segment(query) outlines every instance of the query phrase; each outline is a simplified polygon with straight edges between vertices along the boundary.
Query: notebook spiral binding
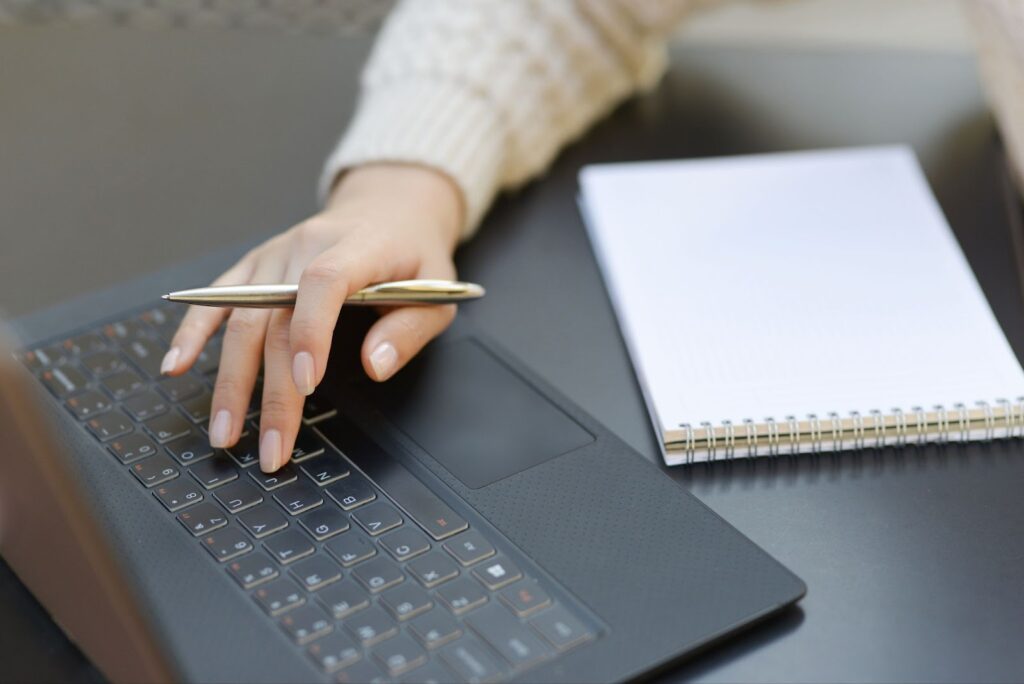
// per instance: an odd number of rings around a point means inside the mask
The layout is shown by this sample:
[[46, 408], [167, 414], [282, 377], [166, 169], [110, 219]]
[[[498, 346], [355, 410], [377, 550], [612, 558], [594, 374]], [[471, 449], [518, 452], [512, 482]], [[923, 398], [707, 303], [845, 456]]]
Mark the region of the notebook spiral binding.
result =
[[850, 410], [845, 416], [831, 411], [824, 418], [812, 413], [801, 419], [786, 415], [782, 421], [769, 417], [759, 422], [745, 418], [740, 426], [727, 419], [717, 424], [705, 421], [696, 426], [684, 423], [667, 435], [666, 447], [668, 451], [685, 455], [686, 462], [725, 460], [736, 458], [858, 449], [882, 446], [1024, 437], [1024, 396], [1014, 400], [998, 399], [993, 403], [978, 401], [971, 407], [959, 402], [951, 406], [937, 405], [927, 409], [917, 405], [908, 411], [895, 407], [887, 413], [874, 409], [865, 414]]

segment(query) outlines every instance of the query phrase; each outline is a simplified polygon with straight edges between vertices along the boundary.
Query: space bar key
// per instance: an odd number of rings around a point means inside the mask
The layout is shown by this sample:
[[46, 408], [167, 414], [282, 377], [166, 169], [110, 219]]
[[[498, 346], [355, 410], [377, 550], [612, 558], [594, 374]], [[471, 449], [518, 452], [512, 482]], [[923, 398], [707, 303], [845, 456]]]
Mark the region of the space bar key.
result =
[[435, 540], [442, 540], [468, 528], [468, 523], [431, 491], [402, 465], [392, 462], [369, 473], [378, 485], [386, 492]]

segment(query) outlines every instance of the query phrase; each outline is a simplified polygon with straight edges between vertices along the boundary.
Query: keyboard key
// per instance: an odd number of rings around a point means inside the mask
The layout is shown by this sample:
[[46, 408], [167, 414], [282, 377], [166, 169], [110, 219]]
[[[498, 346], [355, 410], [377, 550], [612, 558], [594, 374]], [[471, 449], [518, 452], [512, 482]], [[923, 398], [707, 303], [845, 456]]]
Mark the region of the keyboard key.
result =
[[375, 648], [373, 654], [379, 664], [385, 668], [390, 677], [397, 677], [426, 662], [428, 653], [407, 635], [399, 635], [394, 638], [389, 639]]
[[49, 368], [40, 375], [41, 380], [53, 394], [62, 399], [85, 389], [88, 380], [84, 374], [72, 365], [65, 365]]
[[319, 454], [323, 453], [327, 445], [320, 437], [309, 428], [303, 427], [298, 434], [292, 452], [291, 461], [295, 463], [299, 463]]
[[321, 554], [299, 561], [292, 566], [291, 573], [295, 579], [299, 581], [302, 586], [309, 591], [315, 591], [341, 579], [342, 575], [341, 568], [327, 556]]
[[424, 553], [430, 549], [430, 543], [424, 534], [411, 527], [405, 527], [383, 535], [379, 542], [397, 561], [404, 561]]
[[109, 341], [117, 343], [126, 343], [137, 338], [144, 337], [149, 334], [149, 327], [142, 321], [131, 319], [104, 325], [102, 333]]
[[69, 348], [61, 343], [56, 343], [43, 348], [36, 350], [36, 356], [42, 365], [51, 366], [56, 366], [71, 361], [74, 356]]
[[127, 464], [137, 460], [157, 453], [157, 447], [153, 441], [144, 435], [136, 432], [123, 436], [112, 441], [108, 444], [108, 448], [122, 463]]
[[211, 339], [206, 345], [197, 358], [193, 366], [194, 371], [202, 375], [209, 375], [214, 373], [218, 370], [222, 344], [221, 339]]
[[190, 474], [207, 489], [213, 489], [233, 481], [239, 477], [239, 472], [233, 463], [223, 454], [216, 454], [210, 458], [191, 465], [189, 469]]
[[163, 444], [185, 436], [192, 432], [191, 422], [178, 412], [170, 412], [145, 422], [144, 426], [147, 432], [155, 438], [159, 443]]
[[273, 491], [273, 497], [289, 514], [296, 516], [323, 504], [323, 498], [316, 488], [305, 482], [297, 482]]
[[500, 678], [504, 673], [506, 668], [493, 658], [477, 640], [467, 636], [445, 648], [441, 653], [441, 659], [465, 680], [474, 681], [488, 681]]
[[171, 459], [164, 455], [157, 455], [132, 463], [131, 470], [134, 476], [148, 488], [161, 484], [179, 476], [179, 470]]
[[111, 401], [103, 394], [94, 390], [87, 390], [67, 399], [65, 403], [68, 408], [79, 421], [84, 420], [96, 414], [102, 413], [108, 410], [112, 407]]
[[240, 438], [238, 442], [227, 450], [230, 455], [241, 467], [246, 468], [259, 462], [259, 435], [257, 430], [251, 430]]
[[389, 681], [372, 661], [367, 659], [362, 659], [349, 666], [344, 667], [341, 671], [337, 673], [335, 680], [338, 684], [383, 684]]
[[329, 585], [317, 593], [317, 598], [326, 609], [337, 619], [343, 619], [369, 606], [370, 598], [368, 594], [353, 582], [345, 581]]
[[376, 492], [368, 480], [360, 474], [353, 472], [347, 477], [327, 487], [327, 493], [346, 511], [351, 510], [372, 501], [376, 498]]
[[324, 544], [325, 549], [347, 568], [375, 556], [377, 552], [376, 547], [364, 536], [357, 531], [353, 530], [332, 539]]
[[382, 489], [418, 524], [435, 540], [441, 540], [451, 536], [467, 528], [468, 524], [406, 468], [397, 463], [391, 463], [371, 473], [378, 486]]
[[146, 312], [140, 315], [140, 319], [154, 328], [160, 336], [163, 339], [169, 343], [172, 339], [180, 322], [180, 318], [172, 314], [170, 309], [159, 307]]
[[122, 402], [122, 406], [134, 420], [142, 422], [166, 412], [169, 408], [169, 404], [161, 397], [151, 390], [146, 390]]
[[501, 601], [519, 617], [526, 617], [550, 605], [551, 601], [550, 596], [532, 580], [527, 579], [506, 588], [499, 594]]
[[371, 536], [379, 535], [402, 524], [403, 520], [398, 511], [388, 503], [383, 501], [378, 501], [364, 507], [351, 515]]
[[269, 503], [263, 503], [238, 515], [238, 522], [256, 538], [263, 538], [288, 527], [288, 521], [282, 512], [275, 506]]
[[176, 403], [189, 398], [197, 396], [206, 389], [206, 385], [197, 377], [189, 373], [178, 376], [166, 378], [157, 383], [157, 389], [169, 400]]
[[296, 529], [289, 529], [276, 534], [264, 541], [264, 546], [279, 563], [286, 564], [293, 562], [310, 555], [315, 551], [315, 546], [306, 536]]
[[142, 390], [145, 386], [145, 382], [134, 370], [125, 370], [106, 377], [101, 383], [102, 387], [116, 400], [120, 401]]
[[263, 495], [255, 485], [245, 481], [237, 481], [226, 485], [216, 490], [214, 496], [230, 513], [235, 514], [252, 507], [264, 501]]
[[324, 672], [331, 673], [356, 662], [361, 656], [361, 650], [349, 636], [341, 632], [335, 632], [318, 640], [306, 650], [314, 661]]
[[116, 410], [96, 415], [86, 421], [86, 426], [93, 435], [102, 441], [107, 441], [132, 432], [134, 428], [130, 418], [121, 412]]
[[127, 366], [127, 361], [121, 354], [111, 351], [99, 351], [99, 352], [86, 356], [81, 359], [82, 366], [97, 379], [125, 369]]
[[424, 587], [431, 588], [456, 577], [459, 573], [459, 569], [452, 559], [438, 550], [434, 550], [421, 557], [414, 560], [406, 566], [409, 571]]
[[214, 455], [215, 451], [209, 444], [206, 438], [196, 433], [192, 433], [187, 436], [173, 441], [165, 445], [165, 450], [181, 465], [186, 466], [207, 459]]
[[277, 567], [267, 554], [257, 551], [233, 561], [228, 564], [228, 572], [243, 589], [250, 589], [278, 577], [279, 573]]
[[526, 668], [552, 655], [550, 649], [513, 615], [499, 605], [493, 604], [475, 612], [466, 619], [467, 625], [502, 656], [513, 668]]
[[436, 592], [441, 601], [456, 615], [460, 615], [484, 604], [488, 599], [487, 595], [479, 584], [466, 577], [460, 577], [440, 587]]
[[316, 639], [329, 633], [333, 630], [333, 624], [324, 611], [318, 606], [314, 604], [309, 604], [298, 607], [287, 613], [280, 621], [281, 626], [294, 642], [300, 645], [304, 645]]
[[198, 395], [181, 402], [180, 401], [179, 407], [193, 423], [204, 423], [209, 420], [211, 413], [211, 408], [212, 394], [207, 390], [205, 390]]
[[226, 562], [253, 550], [253, 545], [240, 529], [233, 526], [229, 526], [216, 531], [202, 538], [203, 546], [220, 562]]
[[271, 491], [278, 488], [295, 481], [297, 478], [297, 474], [291, 464], [287, 464], [273, 473], [264, 473], [257, 469], [250, 470], [249, 475], [264, 491]]
[[580, 621], [568, 612], [564, 607], [556, 605], [532, 618], [529, 623], [546, 641], [560, 651], [565, 651], [593, 638], [594, 634]]
[[387, 615], [382, 609], [376, 606], [371, 607], [359, 612], [345, 621], [345, 625], [352, 635], [364, 646], [370, 646], [397, 634], [398, 627], [394, 620]]
[[107, 347], [104, 339], [95, 333], [84, 333], [64, 341], [61, 346], [73, 356], [83, 356], [95, 353], [103, 350]]
[[184, 511], [177, 516], [179, 520], [196, 538], [226, 525], [228, 521], [227, 517], [219, 507], [209, 502], [202, 502]]
[[521, 578], [522, 574], [518, 567], [507, 558], [498, 556], [473, 570], [473, 575], [489, 589], [495, 591]]
[[424, 614], [414, 618], [410, 623], [409, 627], [414, 636], [428, 649], [435, 649], [459, 637], [462, 633], [462, 629], [454, 617], [449, 613], [439, 608], [435, 608]]
[[337, 413], [335, 408], [314, 393], [312, 396], [306, 397], [303, 407], [303, 423], [306, 425], [311, 425], [333, 416]]
[[199, 486], [187, 478], [179, 478], [164, 484], [157, 486], [154, 491], [154, 496], [171, 512], [176, 512], [200, 502], [204, 499], [204, 494]]
[[305, 598], [301, 590], [295, 583], [288, 579], [284, 578], [275, 580], [256, 589], [253, 595], [258, 604], [271, 616], [276, 616], [295, 608], [305, 603]]
[[166, 345], [155, 340], [138, 337], [122, 343], [122, 347], [131, 361], [145, 374], [152, 378], [161, 377], [160, 366], [167, 349]]
[[301, 464], [300, 468], [317, 486], [325, 486], [349, 475], [350, 467], [347, 461], [334, 452], [326, 452]]
[[392, 616], [401, 621], [409, 619], [426, 611], [433, 607], [433, 602], [425, 590], [415, 583], [405, 583], [381, 593], [380, 603], [390, 612]]
[[496, 552], [493, 546], [478, 532], [474, 530], [469, 530], [448, 541], [442, 546], [463, 565], [468, 566], [494, 555]]
[[331, 504], [316, 509], [300, 517], [300, 525], [318, 541], [323, 541], [349, 529], [350, 525], [347, 517]]
[[352, 576], [372, 593], [378, 593], [403, 581], [404, 576], [400, 567], [387, 558], [379, 557], [363, 563], [352, 572]]
[[417, 668], [410, 672], [400, 680], [404, 684], [447, 684], [455, 680], [453, 673], [439, 662], [430, 662]]

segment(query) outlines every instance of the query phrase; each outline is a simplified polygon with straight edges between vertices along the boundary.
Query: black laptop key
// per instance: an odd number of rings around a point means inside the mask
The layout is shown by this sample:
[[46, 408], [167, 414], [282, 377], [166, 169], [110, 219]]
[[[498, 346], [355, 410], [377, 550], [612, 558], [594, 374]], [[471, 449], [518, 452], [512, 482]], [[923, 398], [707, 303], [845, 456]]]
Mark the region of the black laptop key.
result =
[[305, 530], [318, 541], [323, 541], [348, 530], [350, 526], [348, 518], [332, 504], [328, 504], [303, 515], [300, 519], [300, 523]]
[[158, 447], [150, 438], [138, 432], [133, 432], [108, 443], [108, 448], [122, 463], [126, 464], [156, 454]]
[[407, 568], [411, 575], [426, 587], [431, 588], [456, 577], [459, 573], [459, 568], [451, 558], [438, 550], [434, 550], [408, 563]]
[[378, 557], [361, 564], [352, 571], [352, 576], [372, 593], [378, 593], [403, 581], [404, 575], [400, 567], [390, 560], [384, 557]]
[[244, 468], [257, 464], [259, 461], [259, 435], [257, 430], [250, 430], [246, 434], [242, 435], [236, 444], [227, 449], [228, 452], [238, 465]]
[[473, 571], [473, 575], [489, 589], [495, 591], [520, 579], [522, 574], [518, 566], [505, 557], [500, 555], [476, 567]]
[[443, 547], [464, 566], [471, 565], [495, 554], [495, 549], [477, 530], [469, 530], [444, 543]]
[[214, 558], [221, 562], [226, 562], [253, 550], [253, 544], [249, 539], [239, 528], [232, 526], [227, 526], [207, 535], [202, 538], [203, 545]]
[[323, 609], [314, 604], [307, 604], [294, 609], [283, 616], [280, 621], [281, 626], [296, 644], [304, 645], [333, 631], [333, 623]]
[[276, 616], [302, 605], [305, 603], [305, 597], [301, 589], [292, 581], [286, 578], [281, 578], [261, 586], [253, 593], [254, 598], [265, 611], [272, 616]]
[[115, 410], [92, 416], [85, 423], [90, 432], [99, 439], [105, 442], [129, 433], [134, 430], [131, 419], [122, 412]]
[[180, 402], [179, 407], [186, 415], [187, 417], [195, 423], [205, 423], [209, 420], [211, 413], [211, 407], [212, 395], [208, 390], [204, 389], [201, 393], [184, 401]]
[[218, 371], [222, 342], [218, 339], [216, 340], [210, 340], [198, 356], [193, 366], [194, 371], [203, 375], [208, 375]]
[[493, 604], [475, 612], [466, 618], [466, 622], [471, 629], [503, 657], [505, 661], [515, 668], [526, 668], [552, 655], [552, 651], [522, 623], [500, 605]]
[[104, 350], [107, 345], [103, 338], [99, 335], [95, 333], [84, 333], [64, 341], [62, 345], [72, 356], [82, 356], [89, 355]]
[[267, 582], [279, 576], [279, 572], [277, 566], [268, 555], [259, 550], [229, 562], [227, 568], [229, 573], [243, 589], [250, 589]]
[[191, 433], [192, 429], [191, 423], [180, 413], [173, 411], [152, 419], [144, 423], [145, 429], [159, 442], [163, 444], [187, 435]]
[[519, 617], [526, 617], [535, 613], [551, 604], [551, 598], [535, 581], [527, 579], [505, 588], [499, 595], [502, 602]]
[[317, 592], [317, 599], [335, 618], [340, 620], [368, 607], [370, 603], [370, 596], [360, 587], [355, 582], [343, 581], [329, 585], [322, 590]]
[[336, 674], [335, 681], [338, 684], [383, 684], [389, 681], [371, 659], [363, 659], [345, 667]]
[[127, 360], [119, 353], [112, 351], [99, 351], [99, 352], [85, 356], [81, 360], [82, 366], [92, 375], [97, 378], [101, 378], [119, 371], [124, 370], [127, 366]]
[[194, 536], [199, 537], [226, 525], [228, 521], [226, 514], [216, 505], [207, 501], [198, 504], [178, 514], [178, 519]]
[[213, 456], [215, 452], [205, 437], [193, 432], [186, 436], [170, 442], [163, 447], [180, 464], [186, 466], [204, 460]]
[[103, 335], [110, 341], [119, 343], [126, 344], [135, 339], [142, 338], [150, 334], [150, 329], [143, 321], [132, 319], [125, 320], [105, 325], [102, 330]]
[[384, 667], [391, 678], [397, 677], [425, 663], [427, 659], [427, 652], [408, 635], [399, 635], [382, 643], [373, 649], [373, 654], [379, 664]]
[[187, 478], [178, 478], [160, 485], [154, 489], [154, 496], [171, 512], [176, 512], [200, 502], [205, 498], [202, 489], [194, 482]]
[[407, 526], [388, 533], [382, 536], [379, 543], [398, 561], [404, 561], [424, 553], [430, 549], [430, 543], [424, 534], [412, 527]]
[[363, 646], [371, 646], [395, 635], [398, 631], [398, 624], [379, 607], [373, 606], [355, 614], [343, 623], [349, 631]]
[[249, 475], [264, 491], [272, 491], [287, 484], [294, 482], [297, 478], [297, 473], [294, 467], [290, 464], [286, 464], [273, 473], [264, 473], [257, 469], [253, 469], [249, 470]]
[[302, 463], [299, 469], [304, 473], [318, 486], [325, 486], [349, 475], [350, 467], [346, 460], [332, 451], [327, 451]]
[[120, 401], [144, 389], [146, 385], [145, 381], [133, 370], [125, 370], [109, 376], [103, 379], [101, 383], [102, 387], [115, 399]]
[[326, 555], [320, 554], [298, 561], [292, 566], [290, 571], [293, 577], [308, 591], [316, 591], [342, 578], [342, 572], [340, 567]]
[[41, 380], [53, 394], [62, 399], [85, 389], [88, 379], [81, 371], [71, 365], [64, 365], [46, 369], [40, 375]]
[[178, 402], [198, 395], [206, 389], [206, 385], [197, 377], [189, 373], [178, 376], [166, 378], [157, 383], [157, 387], [161, 394], [174, 402]]
[[232, 482], [217, 489], [214, 494], [215, 498], [233, 515], [263, 502], [264, 498], [262, 492], [252, 483], [243, 480]]
[[428, 593], [417, 584], [407, 582], [394, 587], [382, 593], [380, 599], [381, 604], [387, 609], [392, 616], [401, 621], [412, 618], [425, 612], [433, 606], [433, 602]]
[[135, 420], [140, 422], [145, 421], [169, 411], [169, 405], [166, 400], [156, 393], [147, 389], [123, 401], [122, 406], [131, 416]]
[[307, 536], [298, 530], [293, 528], [275, 534], [264, 541], [264, 546], [279, 563], [288, 564], [310, 555], [317, 549]]
[[401, 678], [400, 680], [402, 684], [448, 684], [456, 680], [454, 675], [451, 670], [445, 667], [439, 662], [430, 661], [424, 665], [418, 667]]
[[593, 632], [562, 606], [554, 606], [531, 619], [529, 623], [546, 641], [560, 651], [565, 651], [591, 639], [595, 637]]
[[145, 374], [152, 378], [160, 377], [160, 367], [163, 357], [167, 350], [166, 346], [162, 343], [152, 339], [141, 337], [122, 342], [122, 347], [131, 361]]
[[409, 626], [411, 632], [427, 649], [435, 649], [461, 636], [463, 631], [457, 620], [448, 612], [440, 608], [434, 608], [426, 613], [412, 619]]
[[377, 549], [368, 539], [356, 530], [352, 530], [325, 542], [324, 548], [344, 566], [349, 567], [373, 557], [377, 554]]
[[291, 461], [295, 463], [299, 463], [320, 454], [324, 452], [328, 445], [319, 436], [308, 427], [302, 427], [299, 431], [292, 452]]
[[270, 503], [262, 503], [238, 515], [237, 520], [252, 535], [257, 538], [263, 538], [288, 527], [288, 520], [279, 508]]
[[310, 656], [319, 667], [326, 673], [332, 673], [359, 660], [362, 652], [360, 648], [351, 637], [340, 631], [336, 631], [314, 642], [307, 650]]
[[189, 468], [190, 474], [207, 489], [213, 489], [224, 485], [239, 478], [239, 471], [227, 456], [222, 453], [215, 455], [211, 458], [196, 463]]
[[422, 527], [436, 540], [442, 540], [468, 528], [467, 522], [456, 513], [407, 469], [398, 463], [393, 462], [369, 472], [378, 486], [382, 489], [412, 517], [414, 521]]
[[320, 492], [312, 485], [306, 482], [299, 481], [274, 490], [273, 497], [289, 514], [295, 516], [320, 506], [324, 501]]
[[460, 577], [443, 585], [437, 589], [436, 594], [450, 611], [456, 615], [460, 615], [480, 606], [487, 602], [488, 596], [479, 583], [473, 581], [467, 577]]
[[84, 420], [96, 414], [102, 413], [108, 410], [112, 407], [111, 401], [103, 394], [94, 390], [87, 390], [76, 395], [69, 397], [65, 402], [66, 406], [79, 421]]
[[170, 343], [180, 323], [181, 319], [168, 308], [158, 307], [144, 313], [140, 315], [140, 318], [154, 329], [161, 338]]
[[351, 515], [371, 536], [376, 536], [401, 525], [403, 520], [397, 509], [385, 501], [378, 501], [361, 508]]
[[376, 498], [376, 492], [368, 480], [360, 474], [353, 472], [347, 477], [327, 487], [327, 492], [344, 510], [351, 510], [372, 501]]
[[312, 425], [336, 414], [336, 409], [322, 397], [315, 394], [305, 398], [302, 412], [304, 425]]
[[485, 682], [501, 678], [506, 671], [506, 667], [497, 661], [480, 642], [469, 636], [467, 636], [441, 650], [441, 659], [465, 680], [476, 682]]

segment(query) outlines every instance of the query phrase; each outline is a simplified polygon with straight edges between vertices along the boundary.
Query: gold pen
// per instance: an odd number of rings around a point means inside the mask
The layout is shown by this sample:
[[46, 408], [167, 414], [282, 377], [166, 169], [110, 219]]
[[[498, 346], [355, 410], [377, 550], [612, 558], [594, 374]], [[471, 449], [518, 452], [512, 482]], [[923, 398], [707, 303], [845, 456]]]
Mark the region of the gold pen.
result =
[[[435, 305], [452, 303], [481, 298], [485, 293], [484, 288], [477, 284], [457, 281], [421, 279], [380, 283], [362, 289], [349, 296], [345, 301], [346, 305], [398, 306], [406, 305]], [[268, 284], [264, 285], [239, 285], [208, 287], [177, 291], [162, 296], [164, 300], [202, 306], [244, 308], [292, 308], [295, 303], [298, 286], [294, 284]]]

